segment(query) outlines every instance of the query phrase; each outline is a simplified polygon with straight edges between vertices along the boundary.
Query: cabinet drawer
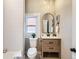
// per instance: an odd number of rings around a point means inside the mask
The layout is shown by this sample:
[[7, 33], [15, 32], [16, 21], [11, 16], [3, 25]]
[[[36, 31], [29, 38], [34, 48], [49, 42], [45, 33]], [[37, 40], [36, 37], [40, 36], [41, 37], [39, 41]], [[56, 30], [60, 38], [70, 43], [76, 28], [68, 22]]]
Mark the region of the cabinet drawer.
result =
[[46, 51], [51, 52], [59, 52], [60, 50], [60, 48], [58, 47], [52, 46], [50, 47], [46, 46], [48, 47], [44, 46], [43, 45], [42, 50], [46, 52]]
[[55, 46], [60, 46], [60, 40], [43, 40], [42, 43], [42, 45], [46, 47], [47, 45], [48, 47]]

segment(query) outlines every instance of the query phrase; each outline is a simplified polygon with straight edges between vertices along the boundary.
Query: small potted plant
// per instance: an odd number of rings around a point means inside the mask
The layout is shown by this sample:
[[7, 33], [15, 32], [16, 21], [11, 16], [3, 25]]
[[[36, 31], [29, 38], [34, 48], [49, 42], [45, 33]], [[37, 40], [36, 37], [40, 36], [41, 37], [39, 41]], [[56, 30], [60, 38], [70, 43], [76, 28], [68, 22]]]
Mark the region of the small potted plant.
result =
[[32, 37], [35, 38], [36, 34], [34, 33], [32, 33]]

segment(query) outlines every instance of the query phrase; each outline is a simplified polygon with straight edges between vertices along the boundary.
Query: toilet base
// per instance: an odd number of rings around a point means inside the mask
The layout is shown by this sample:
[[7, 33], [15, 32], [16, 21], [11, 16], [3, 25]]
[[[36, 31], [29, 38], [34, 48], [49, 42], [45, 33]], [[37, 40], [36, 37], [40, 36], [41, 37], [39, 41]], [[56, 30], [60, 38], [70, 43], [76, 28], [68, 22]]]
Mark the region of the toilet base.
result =
[[30, 57], [32, 58], [27, 57], [30, 59], [36, 59], [36, 57]]

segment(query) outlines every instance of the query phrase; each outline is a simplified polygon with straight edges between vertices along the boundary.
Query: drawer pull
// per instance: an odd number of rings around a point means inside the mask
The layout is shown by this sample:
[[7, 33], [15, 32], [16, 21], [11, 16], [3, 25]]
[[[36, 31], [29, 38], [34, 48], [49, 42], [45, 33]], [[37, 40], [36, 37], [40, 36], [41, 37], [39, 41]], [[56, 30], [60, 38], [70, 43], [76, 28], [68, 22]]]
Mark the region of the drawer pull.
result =
[[49, 42], [49, 44], [53, 44], [53, 42]]
[[51, 49], [55, 49], [53, 48], [48, 48]]

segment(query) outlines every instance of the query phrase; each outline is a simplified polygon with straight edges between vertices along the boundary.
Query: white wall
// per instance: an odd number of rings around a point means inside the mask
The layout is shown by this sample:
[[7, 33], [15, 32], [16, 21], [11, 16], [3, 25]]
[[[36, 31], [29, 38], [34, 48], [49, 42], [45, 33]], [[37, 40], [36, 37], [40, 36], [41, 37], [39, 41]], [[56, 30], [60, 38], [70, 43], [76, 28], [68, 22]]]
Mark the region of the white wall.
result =
[[[76, 0], [72, 0], [72, 48], [76, 48]], [[76, 54], [74, 53], [72, 53], [72, 59], [76, 59]]]
[[74, 0], [72, 0], [72, 47], [76, 48], [76, 1]]
[[3, 6], [4, 10], [4, 25], [3, 23], [4, 27], [3, 33], [4, 31], [3, 35], [4, 33], [3, 38], [4, 38], [3, 41], [3, 48], [5, 48], [9, 51], [14, 51], [23, 50], [23, 10], [24, 4], [23, 6], [24, 1], [23, 3], [24, 0], [4, 0], [4, 8]]
[[72, 46], [72, 0], [56, 0], [56, 5], [57, 13], [60, 14], [61, 19], [60, 20], [61, 25], [60, 26], [60, 35], [62, 39], [62, 44], [61, 42], [62, 46], [61, 56], [62, 54], [61, 59], [72, 59], [72, 55], [70, 49]]
[[[41, 13], [41, 15], [48, 12], [53, 12], [54, 11], [54, 7], [53, 0], [24, 0], [26, 1], [25, 4], [25, 10], [26, 8], [25, 12], [28, 13]], [[49, 1], [50, 1], [50, 2], [49, 3]]]

